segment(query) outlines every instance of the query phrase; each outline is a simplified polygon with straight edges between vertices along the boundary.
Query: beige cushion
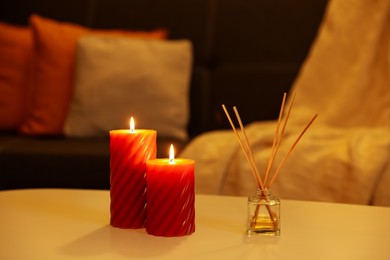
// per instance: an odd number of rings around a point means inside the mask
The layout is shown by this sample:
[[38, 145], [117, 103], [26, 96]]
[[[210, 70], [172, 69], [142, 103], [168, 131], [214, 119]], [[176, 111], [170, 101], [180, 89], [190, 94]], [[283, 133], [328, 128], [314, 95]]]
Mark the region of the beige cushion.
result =
[[153, 129], [158, 130], [158, 136], [171, 137], [182, 139], [187, 139], [187, 124], [189, 116], [189, 84], [191, 75], [192, 53], [191, 43], [187, 40], [155, 40], [131, 39], [118, 36], [90, 36], [81, 37], [78, 42], [75, 84], [74, 93], [64, 130], [65, 134], [72, 137], [90, 137], [107, 135], [109, 130], [129, 127], [129, 120], [132, 115], [136, 122], [136, 128]]

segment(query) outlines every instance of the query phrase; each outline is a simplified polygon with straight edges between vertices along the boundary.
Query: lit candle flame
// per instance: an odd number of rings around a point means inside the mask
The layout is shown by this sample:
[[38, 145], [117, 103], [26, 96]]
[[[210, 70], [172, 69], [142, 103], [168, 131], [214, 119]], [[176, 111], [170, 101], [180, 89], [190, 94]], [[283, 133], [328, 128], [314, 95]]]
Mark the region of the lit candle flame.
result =
[[134, 133], [135, 125], [133, 117], [131, 117], [130, 120], [130, 132], [133, 133]]
[[174, 148], [172, 144], [170, 145], [169, 158], [169, 163], [174, 163]]

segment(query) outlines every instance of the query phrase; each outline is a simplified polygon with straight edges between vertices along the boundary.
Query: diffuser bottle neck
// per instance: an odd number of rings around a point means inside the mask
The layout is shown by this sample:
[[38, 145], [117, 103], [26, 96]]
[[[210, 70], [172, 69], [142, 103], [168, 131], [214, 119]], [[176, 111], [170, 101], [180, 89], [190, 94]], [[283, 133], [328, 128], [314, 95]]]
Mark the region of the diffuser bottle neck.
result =
[[270, 199], [271, 195], [271, 190], [267, 188], [263, 189], [258, 188], [260, 189], [257, 190], [257, 194], [258, 198], [266, 199]]

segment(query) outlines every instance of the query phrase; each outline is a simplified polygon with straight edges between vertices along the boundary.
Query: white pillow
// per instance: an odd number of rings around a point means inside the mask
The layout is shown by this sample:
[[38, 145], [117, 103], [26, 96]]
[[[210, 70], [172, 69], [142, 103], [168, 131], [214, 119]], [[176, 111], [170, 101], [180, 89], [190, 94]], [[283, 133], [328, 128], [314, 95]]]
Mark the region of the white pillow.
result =
[[80, 38], [77, 46], [76, 69], [75, 75], [74, 94], [64, 128], [65, 134], [70, 137], [93, 137], [107, 135], [109, 130], [125, 128], [129, 128], [129, 120], [132, 115], [136, 122], [136, 129], [153, 129], [158, 131], [158, 136], [178, 138], [183, 140], [187, 138], [187, 126], [189, 115], [189, 88], [192, 65], [192, 46], [189, 40], [164, 40], [136, 39], [118, 36], [104, 36], [88, 35]]

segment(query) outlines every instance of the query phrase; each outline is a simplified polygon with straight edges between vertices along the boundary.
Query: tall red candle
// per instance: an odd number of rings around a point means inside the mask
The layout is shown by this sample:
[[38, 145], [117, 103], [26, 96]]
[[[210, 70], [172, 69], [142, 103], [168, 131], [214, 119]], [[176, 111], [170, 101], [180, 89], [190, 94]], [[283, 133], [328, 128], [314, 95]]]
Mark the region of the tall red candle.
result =
[[147, 161], [146, 184], [147, 182], [147, 219], [145, 224], [147, 233], [152, 235], [169, 237], [189, 235], [195, 231], [195, 202], [194, 179], [194, 160], [186, 159], [156, 159]]
[[122, 228], [140, 228], [144, 227], [146, 216], [145, 208], [146, 202], [146, 193], [145, 195], [146, 183], [145, 177], [146, 169], [146, 160], [156, 158], [156, 141], [157, 133], [153, 130], [121, 129], [110, 131], [110, 199], [111, 197], [110, 210], [111, 215], [110, 224], [115, 227]]

